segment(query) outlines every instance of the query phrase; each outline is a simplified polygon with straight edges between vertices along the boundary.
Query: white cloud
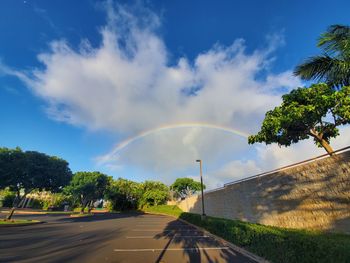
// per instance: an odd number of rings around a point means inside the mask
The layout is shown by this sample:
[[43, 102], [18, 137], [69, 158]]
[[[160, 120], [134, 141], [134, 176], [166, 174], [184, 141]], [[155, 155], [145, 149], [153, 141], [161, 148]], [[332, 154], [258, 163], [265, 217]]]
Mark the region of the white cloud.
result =
[[72, 49], [66, 41], [52, 41], [50, 52], [37, 55], [45, 69], [35, 69], [28, 75], [16, 71], [12, 71], [27, 83], [37, 95], [45, 99], [49, 103], [48, 112], [55, 119], [77, 125], [85, 126], [89, 129], [107, 129], [120, 133], [131, 134], [167, 123], [199, 121], [237, 127], [248, 132], [255, 123], [254, 120], [271, 105], [276, 104], [279, 100], [279, 96], [272, 93], [273, 83], [281, 83], [285, 86], [294, 85], [298, 82], [289, 72], [268, 76], [266, 81], [255, 81], [256, 74], [262, 70], [276, 41], [265, 50], [258, 50], [250, 54], [245, 53], [243, 40], [237, 39], [231, 46], [225, 47], [217, 45], [211, 49], [198, 55], [193, 63], [182, 57], [173, 65], [169, 65], [168, 52], [162, 39], [154, 32], [154, 28], [159, 22], [156, 16], [148, 15], [146, 26], [125, 9], [120, 7], [115, 10], [108, 6], [109, 21], [107, 26], [101, 29], [102, 43], [98, 48], [92, 48], [87, 40], [83, 40], [79, 50]]
[[[208, 187], [209, 190], [218, 187], [222, 187], [224, 183], [232, 182], [244, 178], [264, 172], [270, 171], [281, 167], [303, 161], [326, 153], [323, 148], [318, 148], [311, 139], [305, 141], [301, 141], [297, 144], [293, 144], [289, 147], [280, 147], [276, 144], [270, 145], [261, 144], [255, 147], [257, 154], [254, 158], [246, 160], [234, 160], [225, 164], [221, 167], [215, 170], [207, 172], [205, 176], [205, 183]], [[346, 147], [350, 145], [350, 126], [340, 127], [340, 136], [332, 140], [331, 143], [333, 150], [337, 150]], [[188, 176], [198, 180], [199, 176]]]
[[[188, 122], [203, 122], [235, 128], [248, 133], [253, 133], [257, 131], [266, 111], [280, 103], [280, 88], [290, 89], [301, 85], [300, 81], [292, 76], [291, 70], [276, 74], [268, 73], [265, 79], [258, 79], [257, 75], [268, 70], [269, 63], [273, 60], [272, 54], [274, 49], [284, 41], [280, 36], [271, 37], [266, 48], [247, 54], [243, 39], [236, 40], [229, 46], [214, 45], [210, 50], [198, 54], [193, 62], [181, 56], [173, 65], [168, 59], [169, 53], [163, 40], [156, 32], [160, 24], [159, 18], [153, 13], [143, 9], [143, 16], [135, 17], [127, 8], [118, 6], [115, 9], [109, 1], [107, 5], [108, 24], [101, 29], [102, 41], [98, 47], [92, 47], [86, 39], [82, 41], [79, 49], [74, 49], [65, 41], [60, 40], [51, 42], [51, 51], [37, 55], [44, 67], [28, 72], [12, 70], [2, 65], [2, 72], [14, 75], [26, 82], [33, 92], [48, 103], [47, 112], [51, 118], [93, 130], [109, 130], [124, 138], [135, 136], [142, 131], [168, 124]], [[245, 139], [203, 128], [188, 128], [159, 133], [147, 137], [132, 144], [120, 154], [110, 155], [105, 167], [115, 170], [127, 165], [138, 166], [169, 178], [175, 178], [179, 172], [191, 168], [196, 158], [207, 159], [207, 163], [217, 168], [218, 173], [211, 173], [213, 186], [230, 179], [232, 170], [234, 179], [251, 175], [261, 170], [304, 158], [309, 152], [315, 154], [315, 147], [306, 142], [289, 149], [279, 149], [275, 146], [258, 147], [257, 156], [260, 161], [254, 155], [254, 147], [248, 146]], [[248, 154], [249, 158], [244, 158], [243, 154]]]

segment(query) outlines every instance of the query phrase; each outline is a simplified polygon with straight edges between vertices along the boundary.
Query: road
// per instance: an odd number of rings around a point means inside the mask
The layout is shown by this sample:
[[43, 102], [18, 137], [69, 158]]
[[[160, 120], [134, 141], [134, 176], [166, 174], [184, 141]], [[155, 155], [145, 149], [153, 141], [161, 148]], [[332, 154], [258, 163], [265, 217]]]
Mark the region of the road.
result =
[[92, 217], [84, 218], [71, 218], [65, 215], [15, 215], [15, 218], [38, 219], [47, 223], [30, 226], [0, 228], [0, 262], [122, 262], [145, 263], [150, 262], [154, 263], [205, 262], [236, 262], [249, 263], [254, 261], [228, 247], [223, 243], [207, 235], [193, 227], [180, 221], [168, 216], [133, 213], [124, 213], [120, 214], [98, 214]]

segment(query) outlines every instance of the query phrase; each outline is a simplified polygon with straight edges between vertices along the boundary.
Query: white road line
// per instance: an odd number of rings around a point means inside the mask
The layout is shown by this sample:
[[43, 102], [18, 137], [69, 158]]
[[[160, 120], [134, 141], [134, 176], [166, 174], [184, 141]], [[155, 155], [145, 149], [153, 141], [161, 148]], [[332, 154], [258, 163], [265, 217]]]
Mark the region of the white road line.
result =
[[[193, 247], [195, 248], [169, 248], [165, 249], [167, 252], [170, 251], [192, 251], [209, 250], [227, 250], [231, 248], [227, 247], [197, 247], [199, 248]], [[115, 252], [150, 252], [163, 251], [164, 249], [162, 248], [158, 249], [114, 249]]]

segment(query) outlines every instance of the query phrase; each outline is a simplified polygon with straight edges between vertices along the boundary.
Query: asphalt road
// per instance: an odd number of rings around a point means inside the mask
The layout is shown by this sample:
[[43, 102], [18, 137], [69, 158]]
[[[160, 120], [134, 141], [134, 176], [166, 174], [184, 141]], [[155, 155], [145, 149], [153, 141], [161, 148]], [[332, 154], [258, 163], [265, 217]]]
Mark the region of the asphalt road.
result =
[[124, 262], [143, 263], [152, 262], [156, 263], [203, 262], [240, 262], [244, 263], [255, 262], [230, 248], [214, 238], [207, 236], [193, 227], [171, 217], [166, 216], [132, 213], [123, 214], [104, 214], [86, 218], [71, 218], [61, 215], [15, 215], [15, 218], [38, 219], [47, 223], [30, 226], [0, 228], [0, 262]]

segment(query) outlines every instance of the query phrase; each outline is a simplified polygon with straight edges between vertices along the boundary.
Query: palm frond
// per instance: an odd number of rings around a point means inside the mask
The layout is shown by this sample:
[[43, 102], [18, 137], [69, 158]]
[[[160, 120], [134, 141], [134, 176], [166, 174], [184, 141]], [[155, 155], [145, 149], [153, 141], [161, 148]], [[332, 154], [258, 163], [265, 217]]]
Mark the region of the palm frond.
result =
[[346, 86], [350, 85], [350, 61], [334, 60], [331, 68], [327, 73], [325, 77], [328, 85], [333, 87], [338, 88], [342, 86]]
[[320, 81], [324, 80], [325, 76], [326, 76], [328, 71], [332, 68], [334, 62], [332, 58], [327, 55], [323, 55], [321, 56], [317, 56], [308, 58], [305, 62], [297, 66], [294, 71], [294, 75], [299, 76], [301, 79], [306, 80], [315, 80]]
[[323, 49], [327, 54], [342, 55], [349, 55], [350, 51], [350, 28], [349, 26], [341, 25], [333, 25], [328, 28], [327, 32], [323, 33], [319, 39], [318, 42], [317, 46]]

